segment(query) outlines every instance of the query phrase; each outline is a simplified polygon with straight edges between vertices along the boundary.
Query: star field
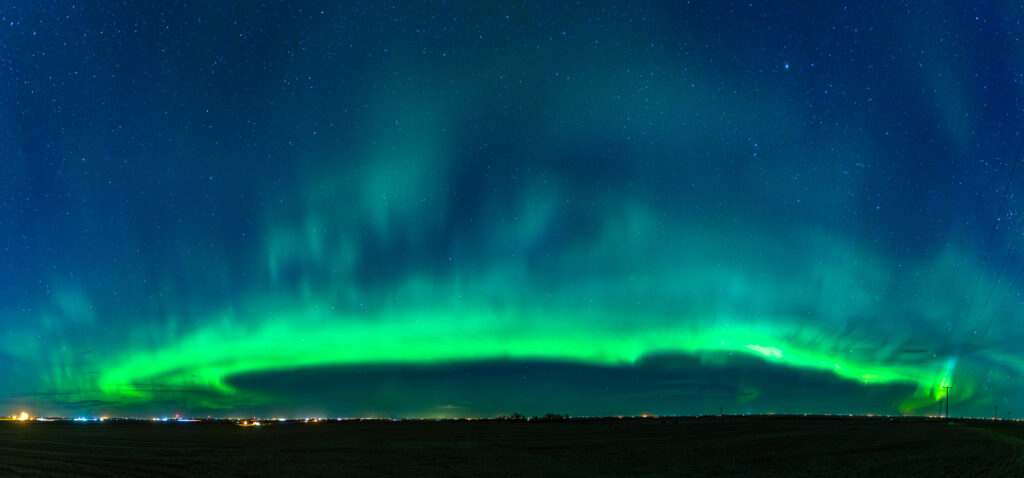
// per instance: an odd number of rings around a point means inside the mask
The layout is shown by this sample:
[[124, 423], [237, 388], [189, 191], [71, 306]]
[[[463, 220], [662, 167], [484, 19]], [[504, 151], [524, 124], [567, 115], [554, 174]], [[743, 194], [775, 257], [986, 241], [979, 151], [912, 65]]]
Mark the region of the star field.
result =
[[1021, 7], [1011, 2], [865, 5], [830, 1], [808, 6], [747, 2], [480, 3], [174, 2], [104, 6], [49, 1], [0, 6], [0, 407], [27, 408], [41, 414], [263, 413], [398, 416], [463, 416], [508, 413], [635, 414], [767, 413], [936, 413], [947, 384], [956, 415], [1024, 408], [1024, 370], [1020, 230], [1024, 171], [1011, 177], [1022, 132]]

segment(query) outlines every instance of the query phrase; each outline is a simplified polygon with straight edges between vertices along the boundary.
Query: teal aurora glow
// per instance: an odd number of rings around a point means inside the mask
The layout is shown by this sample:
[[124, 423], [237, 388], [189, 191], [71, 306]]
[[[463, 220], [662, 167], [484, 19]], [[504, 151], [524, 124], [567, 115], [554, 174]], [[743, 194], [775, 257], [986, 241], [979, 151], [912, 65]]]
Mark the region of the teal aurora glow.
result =
[[362, 4], [175, 1], [111, 7], [33, 1], [0, 8], [0, 416], [26, 408], [37, 414], [141, 414], [320, 413], [335, 416], [472, 416], [504, 413], [637, 414], [756, 412], [936, 414], [943, 386], [952, 385], [954, 414], [983, 415], [1024, 405], [1024, 369], [1020, 229], [1024, 177], [1010, 177], [1023, 125], [1020, 2], [949, 5], [775, 5], [721, 2], [413, 2]]

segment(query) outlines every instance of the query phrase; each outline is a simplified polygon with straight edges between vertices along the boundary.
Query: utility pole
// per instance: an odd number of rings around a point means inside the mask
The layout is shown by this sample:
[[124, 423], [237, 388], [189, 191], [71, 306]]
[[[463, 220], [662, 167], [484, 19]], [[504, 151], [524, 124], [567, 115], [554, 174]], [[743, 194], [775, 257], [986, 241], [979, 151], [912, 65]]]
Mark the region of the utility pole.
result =
[[947, 385], [942, 387], [946, 391], [945, 396], [945, 403], [946, 409], [945, 413], [947, 421], [949, 418], [949, 390], [951, 387]]
[[993, 420], [999, 419], [998, 418], [998, 405], [995, 405], [994, 407], [994, 411]]

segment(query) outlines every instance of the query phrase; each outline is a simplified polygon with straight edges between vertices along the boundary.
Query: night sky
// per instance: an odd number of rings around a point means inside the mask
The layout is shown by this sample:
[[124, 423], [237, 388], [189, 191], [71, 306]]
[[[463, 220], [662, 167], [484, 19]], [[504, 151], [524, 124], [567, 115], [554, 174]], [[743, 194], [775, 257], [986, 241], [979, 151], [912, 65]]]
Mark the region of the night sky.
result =
[[170, 415], [491, 416], [501, 413], [595, 415], [737, 413], [819, 413], [936, 414], [949, 384], [952, 415], [1024, 414], [1024, 238], [1024, 165], [1011, 177], [1024, 126], [1024, 8], [1017, 2], [808, 2], [513, 2], [126, 2], [2, 1], [0, 13], [0, 415]]

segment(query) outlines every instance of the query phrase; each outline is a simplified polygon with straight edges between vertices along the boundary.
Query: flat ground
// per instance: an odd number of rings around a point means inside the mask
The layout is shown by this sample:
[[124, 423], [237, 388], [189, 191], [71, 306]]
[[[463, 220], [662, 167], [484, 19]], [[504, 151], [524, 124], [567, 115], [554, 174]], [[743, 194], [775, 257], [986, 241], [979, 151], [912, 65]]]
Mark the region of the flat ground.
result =
[[245, 428], [226, 423], [146, 423], [0, 422], [0, 476], [165, 476], [169, 475], [258, 476], [416, 475], [611, 476], [671, 475], [722, 476], [1024, 476], [1024, 423], [1011, 422], [870, 418], [717, 417], [713, 418], [540, 422], [501, 422], [497, 421], [280, 423]]

